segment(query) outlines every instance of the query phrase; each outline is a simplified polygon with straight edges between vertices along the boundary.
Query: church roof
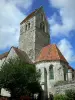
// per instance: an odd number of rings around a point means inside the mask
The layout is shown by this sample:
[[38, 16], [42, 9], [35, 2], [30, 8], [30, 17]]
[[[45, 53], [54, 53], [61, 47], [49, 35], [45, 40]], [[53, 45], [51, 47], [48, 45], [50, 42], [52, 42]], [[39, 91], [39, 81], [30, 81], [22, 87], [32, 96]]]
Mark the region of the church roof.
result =
[[13, 48], [17, 55], [27, 63], [31, 63], [32, 65], [32, 63], [27, 54], [23, 51], [18, 48], [14, 47], [11, 47], [11, 49], [10, 48], [9, 52], [4, 53], [5, 54], [0, 55], [0, 60], [6, 57], [7, 57], [10, 52], [11, 50]]
[[7, 52], [5, 53], [0, 55], [0, 60], [6, 57], [7, 57], [7, 56], [9, 52]]
[[31, 18], [32, 18], [37, 11], [43, 7], [41, 5], [41, 7], [37, 9], [27, 16], [20, 24], [23, 24], [24, 23]]
[[40, 52], [39, 56], [37, 57], [36, 62], [45, 61], [62, 61], [68, 63], [67, 61], [58, 48], [55, 44], [50, 44], [50, 45], [43, 47], [41, 51]]
[[73, 71], [75, 70], [69, 65], [68, 64], [68, 69], [71, 69]]
[[27, 53], [23, 51], [18, 48], [14, 47], [13, 48], [19, 57], [25, 61], [27, 63], [32, 63], [27, 54], [25, 54]]

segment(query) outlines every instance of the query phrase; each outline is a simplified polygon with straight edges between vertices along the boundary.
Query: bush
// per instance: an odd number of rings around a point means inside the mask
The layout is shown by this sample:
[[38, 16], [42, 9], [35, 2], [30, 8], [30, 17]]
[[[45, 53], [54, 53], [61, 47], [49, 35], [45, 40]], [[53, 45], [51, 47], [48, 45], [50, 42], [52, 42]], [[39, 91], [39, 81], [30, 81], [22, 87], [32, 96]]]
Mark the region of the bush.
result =
[[62, 94], [59, 94], [54, 96], [54, 100], [69, 100], [67, 96]]
[[65, 91], [65, 95], [70, 99], [68, 100], [75, 100], [75, 90], [70, 89]]
[[7, 62], [6, 62], [1, 66], [0, 75], [0, 88], [3, 88], [10, 91], [11, 93], [11, 97], [16, 97], [16, 98], [21, 96], [22, 95], [26, 95], [24, 96], [28, 95], [27, 96], [31, 95], [35, 93], [39, 93], [40, 90], [41, 92], [41, 87], [39, 81], [40, 77], [40, 73], [36, 71], [36, 69], [35, 65], [26, 63], [22, 59], [16, 58], [15, 59], [11, 59]]

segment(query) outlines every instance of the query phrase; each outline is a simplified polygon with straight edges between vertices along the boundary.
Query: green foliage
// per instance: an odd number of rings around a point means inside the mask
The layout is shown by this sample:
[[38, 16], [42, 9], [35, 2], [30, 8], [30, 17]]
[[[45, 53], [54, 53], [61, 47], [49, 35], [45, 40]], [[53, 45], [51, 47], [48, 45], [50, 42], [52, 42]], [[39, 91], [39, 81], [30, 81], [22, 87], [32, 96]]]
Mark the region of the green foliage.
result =
[[69, 100], [67, 96], [66, 95], [58, 94], [60, 95], [55, 95], [54, 98], [54, 100]]
[[54, 100], [75, 100], [75, 90], [70, 89], [65, 91], [65, 95], [61, 94], [58, 94], [54, 96]]
[[5, 88], [9, 90], [10, 92], [11, 90], [11, 95], [13, 96], [28, 95], [32, 94], [33, 93], [39, 92], [41, 89], [39, 82], [40, 77], [40, 73], [36, 71], [36, 69], [35, 65], [31, 64], [28, 64], [26, 63], [22, 60], [18, 58], [16, 59], [11, 59], [2, 66], [0, 72], [0, 88]]
[[70, 99], [68, 100], [75, 100], [75, 90], [70, 89], [65, 91], [65, 95]]

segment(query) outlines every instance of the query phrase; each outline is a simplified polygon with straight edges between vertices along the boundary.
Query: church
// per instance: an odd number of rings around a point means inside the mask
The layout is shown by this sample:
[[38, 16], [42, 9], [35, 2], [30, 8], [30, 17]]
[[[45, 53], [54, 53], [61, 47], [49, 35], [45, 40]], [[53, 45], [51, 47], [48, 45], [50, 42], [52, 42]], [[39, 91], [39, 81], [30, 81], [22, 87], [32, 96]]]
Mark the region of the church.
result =
[[19, 57], [24, 59], [27, 63], [31, 63], [35, 64], [35, 65], [37, 69], [41, 74], [40, 85], [41, 83], [42, 88], [45, 92], [46, 95], [49, 95], [49, 93], [55, 94], [56, 92], [55, 88], [54, 87], [55, 83], [59, 81], [72, 81], [74, 77], [73, 78], [74, 74], [73, 76], [74, 69], [70, 66], [68, 62], [62, 54], [60, 50], [58, 48], [56, 44], [51, 44], [50, 42], [50, 38], [49, 27], [50, 27], [47, 19], [45, 13], [43, 9], [43, 7], [39, 7], [41, 8], [37, 9], [27, 16], [20, 24], [20, 30], [19, 47], [17, 48], [12, 46], [10, 50], [8, 50], [10, 51], [5, 53], [1, 55], [0, 56], [0, 66], [6, 61], [11, 58]]

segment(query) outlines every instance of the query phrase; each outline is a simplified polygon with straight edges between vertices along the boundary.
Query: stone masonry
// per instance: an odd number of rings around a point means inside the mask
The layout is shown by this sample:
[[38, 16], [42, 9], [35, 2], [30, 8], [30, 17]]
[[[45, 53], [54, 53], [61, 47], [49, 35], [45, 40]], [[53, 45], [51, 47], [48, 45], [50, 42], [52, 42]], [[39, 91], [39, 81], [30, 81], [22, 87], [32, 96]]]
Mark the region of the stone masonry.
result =
[[69, 89], [71, 89], [75, 90], [75, 81], [72, 81], [64, 83], [62, 82], [63, 83], [54, 87], [56, 92], [54, 93], [57, 94], [65, 94], [65, 91]]
[[[40, 51], [44, 46], [48, 45], [50, 40], [49, 33], [49, 27], [47, 26], [49, 26], [45, 16], [44, 12], [42, 8], [40, 8], [40, 9], [35, 11], [34, 15], [28, 20], [21, 24], [20, 25], [20, 32], [19, 47], [20, 49], [26, 52], [30, 59], [34, 62]], [[43, 23], [44, 25], [45, 31], [43, 31], [40, 27], [40, 23]], [[30, 26], [27, 25], [31, 24], [30, 25]], [[27, 30], [26, 28], [27, 26]]]

